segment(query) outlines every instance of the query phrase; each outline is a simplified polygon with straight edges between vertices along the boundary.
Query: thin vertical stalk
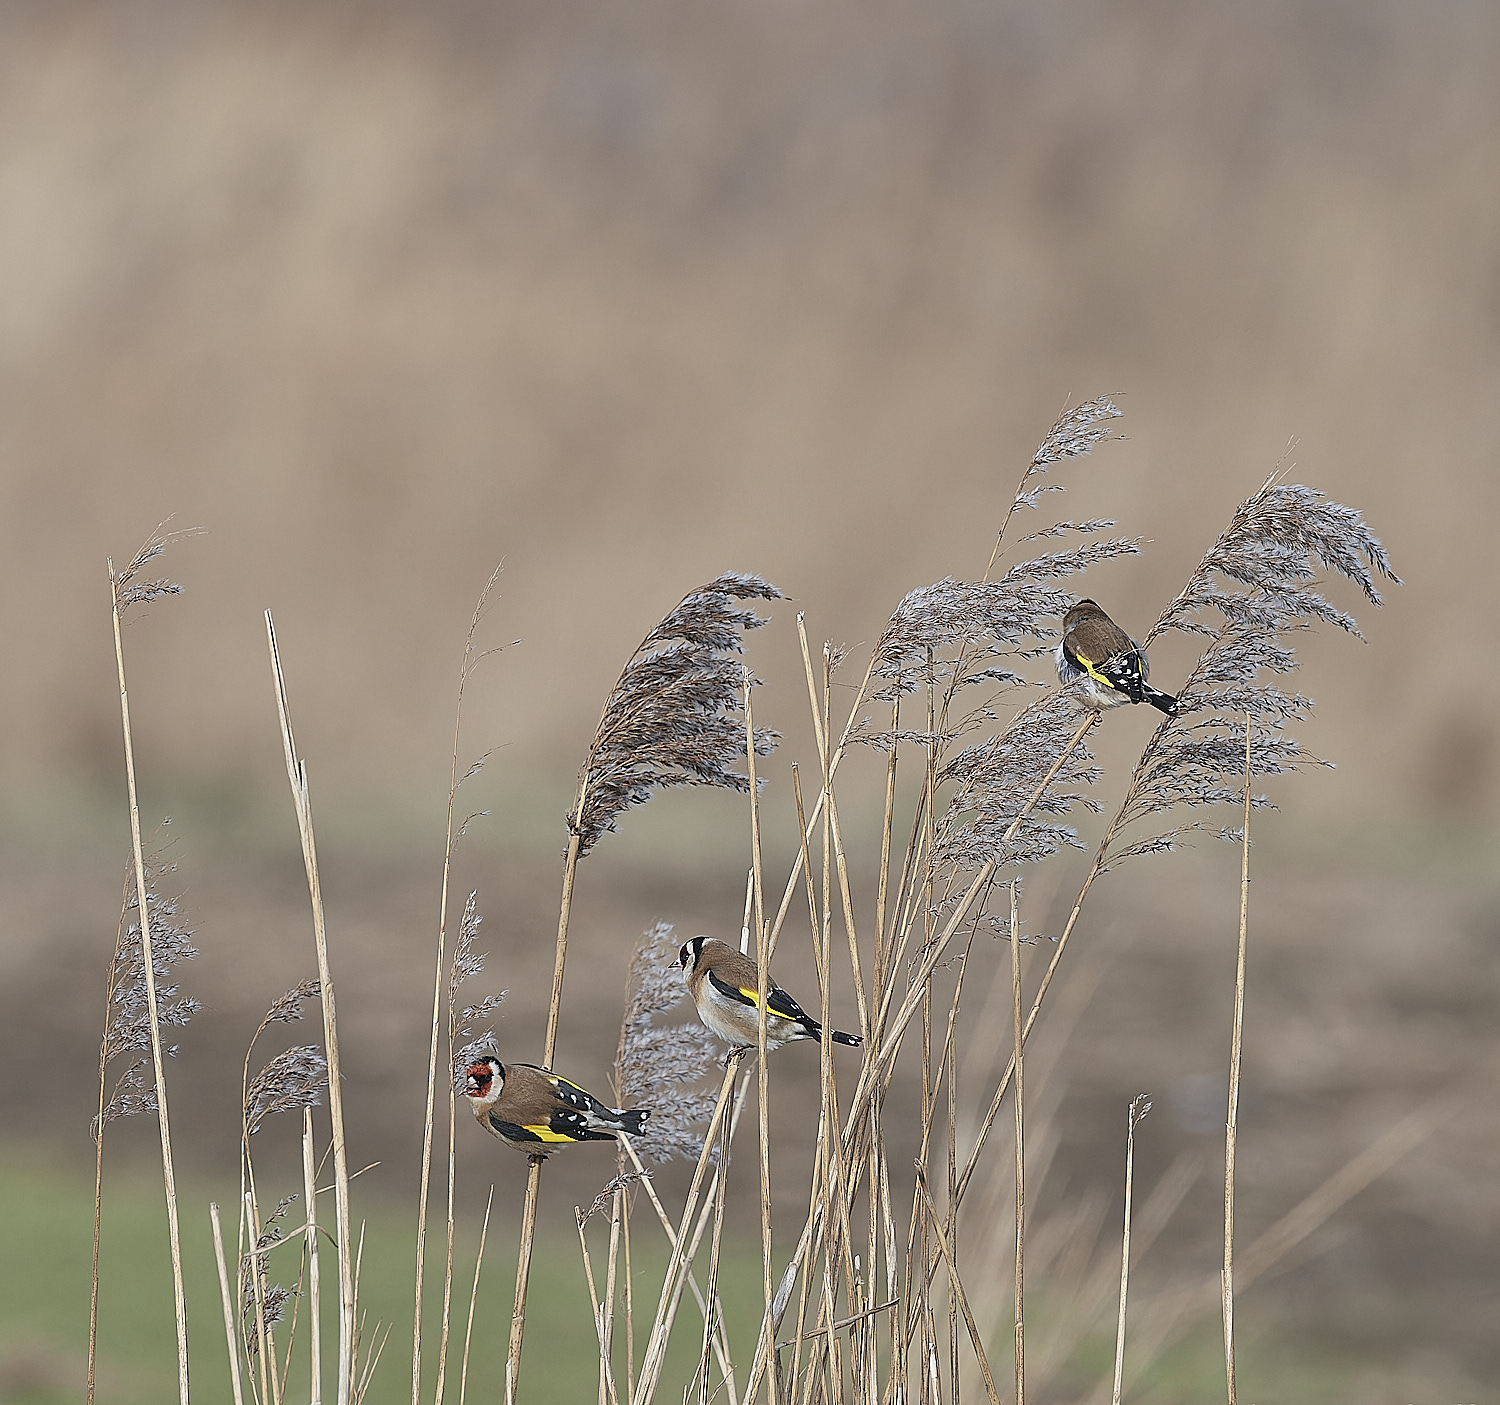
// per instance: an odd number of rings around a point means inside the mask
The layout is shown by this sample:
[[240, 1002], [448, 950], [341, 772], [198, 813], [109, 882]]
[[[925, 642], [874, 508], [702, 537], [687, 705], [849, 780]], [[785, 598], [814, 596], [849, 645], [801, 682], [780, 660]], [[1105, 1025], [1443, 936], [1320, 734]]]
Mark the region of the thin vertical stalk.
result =
[[587, 1217], [579, 1207], [575, 1206], [575, 1213], [583, 1263], [590, 1298], [592, 1315], [600, 1358], [601, 1370], [611, 1405], [619, 1405], [609, 1357], [603, 1312], [599, 1301], [585, 1229]]
[[1142, 1094], [1132, 1101], [1129, 1107], [1124, 1200], [1124, 1213], [1116, 1352], [1114, 1369], [1112, 1405], [1121, 1405], [1130, 1251], [1133, 1178], [1133, 1141], [1135, 1128], [1152, 1106]]
[[[218, 1273], [220, 1285], [232, 1388], [235, 1405], [243, 1405], [241, 1373], [234, 1309], [228, 1279], [219, 1212], [217, 1204], [210, 1202], [210, 1212]], [[313, 1395], [312, 1405], [317, 1405], [318, 1396]]]
[[926, 1183], [920, 1160], [917, 1165], [917, 1184], [919, 1195], [928, 1212], [941, 1254], [948, 1267], [949, 1281], [952, 1286], [974, 1349], [991, 1405], [999, 1405], [998, 1395], [984, 1349], [982, 1335], [978, 1329], [967, 1301], [952, 1253]]
[[111, 586], [113, 633], [117, 665], [135, 875], [158, 1116], [173, 1279], [180, 1405], [188, 1405], [189, 1391], [187, 1321], [175, 1181], [152, 946], [146, 882], [120, 620], [119, 585], [111, 559], [107, 562]]
[[316, 1180], [314, 1166], [313, 1126], [311, 1109], [304, 1109], [303, 1156], [304, 1190], [306, 1206], [306, 1246], [308, 1257], [308, 1284], [310, 1339], [310, 1390], [309, 1405], [321, 1405], [322, 1369], [319, 1249], [317, 1231]]
[[[447, 811], [445, 844], [435, 962], [435, 975], [419, 1198], [419, 1214], [415, 1255], [412, 1366], [412, 1405], [420, 1405], [422, 1303], [424, 1286], [424, 1262], [436, 1088], [437, 1059], [442, 992], [444, 981], [446, 922], [454, 838], [454, 810], [459, 781], [457, 769], [464, 695], [473, 660], [475, 636], [487, 600], [502, 569], [497, 566], [478, 599], [466, 637], [456, 704]], [[446, 1358], [452, 1264], [453, 1226], [453, 1099], [450, 1079], [450, 1121], [449, 1194], [447, 1230], [447, 1259], [437, 1401], [442, 1400], [442, 1368]]]
[[95, 1123], [96, 1167], [88, 1359], [86, 1391], [86, 1405], [93, 1405], [97, 1358], [97, 1322], [99, 1287], [99, 1269], [102, 1211], [102, 1143], [105, 1125], [110, 1016], [117, 988], [118, 961], [126, 925], [130, 880], [127, 876], [119, 928], [107, 984], [102, 1035], [100, 1045], [98, 1106]]
[[1233, 1254], [1237, 1115], [1240, 1087], [1248, 919], [1251, 780], [1252, 720], [1247, 712], [1246, 718], [1241, 894], [1231, 1057], [1226, 1132], [1222, 1290], [1222, 1307], [1228, 1405], [1236, 1405], [1237, 1394], [1233, 1321]]
[[297, 756], [290, 719], [289, 704], [270, 610], [265, 615], [285, 758], [299, 827], [311, 903], [320, 982], [320, 1001], [323, 1017], [335, 1175], [335, 1198], [339, 1248], [340, 1318], [338, 1405], [349, 1405], [355, 1384], [356, 1289], [350, 1242], [349, 1178], [342, 1107], [342, 1090], [334, 986], [329, 963], [306, 764]]
[[261, 1229], [253, 1192], [247, 1192], [244, 1198], [244, 1211], [250, 1228], [251, 1244], [249, 1260], [255, 1316], [255, 1341], [260, 1383], [259, 1399], [262, 1405], [271, 1400], [271, 1386], [275, 1380], [274, 1362], [268, 1365], [270, 1333], [265, 1321], [264, 1285], [260, 1243]]
[[[760, 1207], [762, 1248], [763, 1291], [766, 1319], [771, 1317], [773, 1300], [768, 1113], [767, 1016], [767, 993], [769, 986], [769, 932], [764, 916], [758, 792], [755, 764], [755, 748], [750, 677], [747, 669], [743, 678], [743, 706], [746, 720], [747, 764], [751, 826], [752, 862], [755, 881], [755, 915], [758, 974], [757, 997], [757, 1082], [759, 1137]], [[753, 1405], [753, 1395], [746, 1398]]]
[[470, 1349], [479, 1281], [482, 1265], [493, 1198], [494, 1185], [491, 1185], [477, 1250], [475, 1270], [469, 1307], [460, 1377], [460, 1405], [465, 1405], [467, 1377], [470, 1355]]
[[[505, 1398], [508, 1405], [514, 1402], [524, 1332], [526, 1304], [543, 1158], [532, 1156], [523, 1205], [515, 1291], [505, 1378]], [[549, 1011], [541, 1066], [551, 1068], [554, 1056], [565, 966], [568, 926], [582, 836], [579, 828], [587, 786], [586, 772], [580, 788], [566, 856]]]
[[1016, 1405], [1024, 1405], [1025, 1395], [1024, 1336], [1024, 1228], [1025, 1204], [1024, 1150], [1023, 1038], [1021, 1008], [1020, 943], [1017, 892], [1018, 881], [1013, 879], [1010, 883], [1012, 1000], [1015, 1073], [1013, 1095], [1015, 1134], [1015, 1244], [1014, 1289], [1015, 1341], [1014, 1369]]

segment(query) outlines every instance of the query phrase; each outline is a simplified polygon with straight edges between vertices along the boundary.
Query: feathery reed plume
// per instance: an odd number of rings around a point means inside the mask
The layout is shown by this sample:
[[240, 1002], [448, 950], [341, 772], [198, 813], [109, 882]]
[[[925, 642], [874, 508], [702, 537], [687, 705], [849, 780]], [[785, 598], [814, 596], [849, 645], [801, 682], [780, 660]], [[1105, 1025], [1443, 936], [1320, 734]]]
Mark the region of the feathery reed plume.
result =
[[[478, 1057], [495, 1048], [493, 1029], [479, 1029], [480, 1023], [488, 1018], [506, 998], [507, 992], [501, 991], [484, 996], [474, 1004], [459, 1008], [459, 991], [467, 981], [483, 974], [487, 954], [476, 951], [477, 938], [483, 919], [477, 912], [477, 891], [472, 891], [466, 900], [451, 966], [448, 988], [448, 1005], [452, 1022], [450, 1027], [451, 1083], [455, 1094], [464, 1092], [465, 1070]], [[465, 1040], [463, 1044], [454, 1048], [458, 1040]]]
[[653, 1112], [645, 1130], [631, 1138], [637, 1150], [659, 1163], [676, 1158], [695, 1158], [702, 1147], [701, 1125], [711, 1116], [715, 1098], [699, 1084], [715, 1063], [719, 1048], [698, 1019], [675, 1024], [656, 1024], [656, 1017], [680, 1003], [685, 992], [676, 958], [679, 945], [673, 925], [661, 921], [643, 934], [634, 951], [627, 979], [628, 998], [621, 1027], [613, 1080], [619, 1106], [649, 1105]]
[[1019, 508], [1036, 509], [1043, 493], [1063, 491], [1063, 485], [1050, 480], [1028, 487], [1032, 480], [1048, 473], [1051, 466], [1064, 460], [1089, 454], [1097, 445], [1116, 435], [1102, 425], [1124, 413], [1107, 397], [1097, 397], [1064, 412], [1040, 444], [1018, 483], [1014, 496], [998, 531], [994, 548], [985, 575], [986, 580], [999, 556], [1010, 521]]
[[[122, 634], [122, 617], [130, 608], [181, 591], [181, 586], [165, 579], [136, 580], [143, 567], [163, 554], [169, 544], [197, 531], [163, 532], [164, 522], [153, 531], [142, 548], [121, 572], [116, 572], [111, 559], [106, 562], [111, 586], [113, 640], [117, 667], [141, 947], [146, 1009], [160, 1139], [173, 1277], [180, 1405], [188, 1405], [189, 1393], [187, 1321], [168, 1104], [163, 1063], [145, 860], [143, 852]], [[87, 1400], [93, 1399], [95, 1355], [92, 1325]]]
[[[1079, 847], [1075, 829], [1039, 817], [1043, 815], [1064, 815], [1076, 806], [1098, 813], [1099, 805], [1083, 788], [1095, 786], [1102, 775], [1086, 745], [1072, 740], [1088, 713], [1069, 692], [1052, 691], [1022, 710], [1002, 732], [958, 753], [938, 773], [939, 782], [954, 782], [954, 791], [946, 813], [937, 825], [932, 853], [933, 867], [953, 866], [960, 869], [1038, 862], [1053, 856], [1064, 844]], [[1046, 788], [1038, 795], [1042, 779], [1054, 771]]]
[[[580, 779], [578, 804], [569, 824], [580, 835], [580, 856], [587, 854], [623, 811], [646, 803], [658, 788], [689, 784], [746, 791], [749, 779], [730, 767], [746, 756], [743, 725], [734, 716], [740, 711], [743, 669], [733, 656], [743, 652], [742, 634], [767, 622], [751, 610], [734, 607], [734, 600], [784, 598], [777, 588], [753, 574], [727, 573], [689, 594], [646, 636], [622, 671], [607, 700]], [[755, 753], [769, 755], [777, 735], [762, 729], [755, 734]]]
[[[784, 598], [777, 588], [755, 575], [729, 572], [689, 594], [650, 632], [632, 654], [610, 692], [579, 776], [576, 800], [568, 819], [569, 842], [566, 854], [553, 975], [542, 1063], [550, 1066], [555, 1051], [573, 887], [578, 862], [614, 824], [621, 811], [646, 803], [658, 788], [692, 783], [747, 792], [752, 779], [729, 768], [742, 757], [768, 754], [776, 740], [774, 732], [750, 728], [751, 742], [734, 716], [744, 705], [747, 672], [735, 656], [743, 651], [742, 634], [766, 622], [752, 611], [735, 607], [735, 600]], [[542, 1160], [532, 1158], [524, 1204], [505, 1388], [507, 1402], [514, 1399], [525, 1320], [525, 1303]]]
[[318, 1045], [293, 1046], [275, 1056], [256, 1076], [249, 1085], [244, 1112], [247, 1135], [253, 1136], [267, 1116], [321, 1105], [320, 1091], [327, 1081], [327, 1064]]
[[[1281, 729], [1305, 717], [1312, 701], [1261, 681], [1262, 675], [1283, 676], [1294, 670], [1298, 661], [1289, 636], [1321, 621], [1362, 638], [1354, 616], [1329, 604], [1313, 587], [1319, 565], [1353, 581], [1372, 605], [1382, 604], [1376, 576], [1400, 584], [1386, 553], [1355, 510], [1329, 501], [1315, 488], [1270, 481], [1238, 507], [1231, 521], [1143, 641], [1143, 645], [1170, 631], [1206, 636], [1208, 643], [1180, 689], [1177, 716], [1165, 720], [1147, 747], [1110, 838], [1122, 827], [1175, 808], [1240, 803], [1246, 791], [1236, 781], [1243, 765], [1245, 717], [1255, 724], [1249, 771], [1255, 777], [1283, 775], [1309, 763], [1324, 766]], [[1168, 850], [1181, 834], [1201, 826], [1189, 822], [1111, 853], [1107, 867], [1133, 856]], [[1241, 832], [1221, 830], [1222, 837], [1239, 843]], [[1251, 797], [1255, 809], [1270, 804], [1265, 796]]]
[[[128, 889], [122, 901], [122, 909], [108, 985], [106, 1030], [101, 1041], [101, 1076], [109, 1065], [128, 1052], [140, 1055], [119, 1075], [106, 1101], [103, 1095], [107, 1079], [101, 1078], [101, 1108], [89, 1129], [97, 1142], [102, 1139], [103, 1129], [119, 1118], [158, 1109], [155, 1088], [146, 1082], [143, 1070], [150, 1061], [151, 1023], [138, 916], [139, 897]], [[170, 983], [174, 967], [198, 955], [191, 941], [194, 932], [179, 922], [179, 897], [162, 898], [157, 889], [162, 875], [175, 873], [177, 865], [146, 859], [146, 902], [151, 933], [158, 1026], [183, 1027], [203, 1006], [196, 999], [179, 995], [177, 986]], [[176, 1054], [176, 1045], [164, 1050], [168, 1057]]]
[[[96, 1365], [100, 1238], [102, 1211], [102, 1164], [104, 1128], [119, 1118], [157, 1110], [156, 1085], [147, 1082], [144, 1070], [151, 1061], [152, 1031], [139, 921], [130, 919], [141, 903], [131, 874], [127, 874], [106, 996], [105, 1027], [100, 1046], [98, 1108], [90, 1130], [96, 1146], [93, 1264], [91, 1283], [87, 1400], [92, 1400]], [[183, 1027], [202, 1005], [189, 997], [178, 997], [178, 987], [168, 983], [173, 967], [197, 955], [189, 931], [177, 921], [177, 898], [161, 899], [156, 888], [161, 874], [175, 872], [176, 863], [164, 864], [152, 856], [146, 859], [146, 906], [151, 930], [158, 1025]], [[109, 1065], [129, 1052], [137, 1055], [108, 1087]], [[166, 1050], [168, 1057], [176, 1053], [176, 1045]]]

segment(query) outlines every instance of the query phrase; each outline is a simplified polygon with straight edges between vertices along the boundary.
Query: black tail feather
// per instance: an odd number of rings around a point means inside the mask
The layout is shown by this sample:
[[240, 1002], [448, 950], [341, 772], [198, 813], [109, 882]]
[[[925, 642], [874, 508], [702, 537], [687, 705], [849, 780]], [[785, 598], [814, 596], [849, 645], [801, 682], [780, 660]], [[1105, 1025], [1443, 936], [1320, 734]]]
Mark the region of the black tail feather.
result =
[[834, 1042], [853, 1047], [860, 1047], [863, 1041], [861, 1036], [850, 1034], [842, 1031], [834, 1030], [831, 1036]]
[[1178, 699], [1146, 684], [1144, 688], [1145, 701], [1169, 716], [1177, 716], [1178, 704]]
[[634, 1136], [641, 1134], [650, 1115], [650, 1109], [638, 1108], [620, 1113], [622, 1129], [628, 1134]]

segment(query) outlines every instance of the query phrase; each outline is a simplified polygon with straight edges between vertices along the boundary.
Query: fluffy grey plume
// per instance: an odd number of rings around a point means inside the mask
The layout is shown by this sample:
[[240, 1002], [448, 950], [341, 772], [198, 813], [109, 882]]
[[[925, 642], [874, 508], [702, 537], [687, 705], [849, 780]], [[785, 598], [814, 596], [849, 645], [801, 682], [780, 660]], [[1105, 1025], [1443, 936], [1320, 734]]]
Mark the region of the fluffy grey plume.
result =
[[246, 1132], [253, 1136], [267, 1116], [320, 1105], [320, 1090], [327, 1081], [327, 1063], [319, 1046], [293, 1046], [275, 1057], [254, 1077], [249, 1086], [244, 1113]]
[[1114, 436], [1108, 428], [1101, 427], [1107, 420], [1119, 417], [1123, 413], [1106, 397], [1099, 397], [1083, 403], [1062, 415], [1038, 448], [1017, 491], [1013, 507], [1035, 508], [1042, 492], [1061, 491], [1061, 485], [1047, 482], [1028, 489], [1027, 484], [1037, 477], [1046, 473], [1051, 464], [1090, 453], [1097, 445]]
[[[1247, 714], [1251, 724], [1251, 777], [1278, 776], [1318, 761], [1281, 729], [1307, 715], [1311, 700], [1264, 682], [1265, 676], [1288, 675], [1299, 663], [1289, 637], [1320, 622], [1359, 636], [1356, 619], [1327, 602], [1314, 588], [1320, 567], [1351, 579], [1373, 605], [1381, 604], [1377, 577], [1400, 584], [1383, 548], [1356, 510], [1331, 502], [1310, 486], [1269, 483], [1239, 506], [1226, 529], [1202, 559], [1181, 593], [1170, 603], [1143, 643], [1170, 631], [1206, 636], [1208, 644], [1179, 690], [1178, 716], [1163, 723], [1137, 770], [1122, 816], [1126, 824], [1182, 806], [1195, 808], [1220, 803], [1243, 803]], [[1135, 843], [1111, 855], [1111, 864], [1130, 856], [1161, 851], [1197, 824], [1189, 824]], [[1251, 797], [1256, 808], [1269, 803], [1263, 795]]]
[[[778, 589], [754, 575], [728, 573], [686, 596], [643, 641], [629, 660], [608, 698], [581, 777], [583, 809], [568, 821], [580, 833], [580, 855], [588, 853], [624, 810], [646, 803], [658, 787], [693, 784], [747, 791], [748, 777], [729, 768], [746, 755], [745, 728], [740, 719], [744, 667], [734, 656], [742, 652], [743, 633], [766, 623], [752, 611], [735, 607], [735, 600], [784, 598]], [[777, 737], [773, 731], [756, 729], [755, 754], [768, 755]]]
[[[94, 1135], [118, 1118], [156, 1110], [156, 1094], [150, 1068], [151, 1031], [139, 918], [139, 901], [133, 877], [128, 873], [109, 984], [109, 1013], [100, 1053], [105, 1066], [127, 1053], [147, 1056], [133, 1059], [116, 1081], [101, 1120], [95, 1118]], [[147, 912], [150, 926], [159, 1023], [162, 1028], [185, 1026], [202, 1005], [197, 1000], [180, 995], [172, 979], [174, 968], [198, 954], [190, 939], [193, 934], [178, 918], [178, 897], [160, 898], [157, 885], [162, 875], [174, 873], [176, 866], [147, 858], [145, 867]], [[164, 1052], [175, 1055], [175, 1045]]]
[[638, 1150], [660, 1163], [676, 1157], [696, 1158], [702, 1146], [701, 1125], [712, 1115], [714, 1096], [697, 1085], [715, 1061], [720, 1048], [696, 1018], [686, 1023], [661, 1025], [654, 1018], [679, 1003], [687, 993], [676, 960], [680, 944], [670, 923], [658, 923], [644, 934], [633, 955], [628, 978], [628, 996], [617, 1053], [615, 1083], [621, 1106], [649, 1106], [652, 1114], [645, 1131], [634, 1139]]
[[1004, 836], [1023, 811], [1088, 714], [1069, 692], [1052, 691], [1021, 711], [1001, 733], [959, 753], [943, 768], [939, 779], [956, 784], [948, 808], [937, 828], [932, 859], [934, 866], [954, 865], [964, 868], [1041, 861], [1054, 855], [1063, 844], [1077, 844], [1076, 831], [1052, 817], [1065, 815], [1076, 805], [1096, 812], [1099, 806], [1084, 790], [1097, 783], [1100, 774], [1086, 745], [1078, 743], [1007, 843]]
[[180, 584], [164, 579], [141, 581], [135, 579], [144, 566], [161, 556], [171, 544], [184, 538], [200, 534], [204, 529], [196, 528], [174, 531], [165, 531], [169, 518], [156, 527], [132, 560], [114, 576], [118, 609], [122, 616], [131, 606], [149, 602], [167, 595], [181, 594], [183, 589]]
[[483, 997], [478, 1003], [458, 1009], [459, 990], [464, 982], [483, 973], [485, 956], [476, 949], [477, 935], [483, 919], [477, 912], [477, 892], [471, 892], [465, 903], [450, 973], [449, 1004], [452, 1044], [458, 1046], [460, 1040], [466, 1041], [454, 1052], [454, 1066], [451, 1072], [454, 1090], [461, 1095], [465, 1085], [465, 1069], [478, 1058], [495, 1050], [494, 1033], [488, 1029], [476, 1035], [476, 1025], [488, 1018], [504, 999], [505, 991]]
[[[888, 700], [931, 683], [958, 689], [985, 683], [1014, 687], [1027, 681], [1017, 667], [1048, 652], [1058, 635], [1057, 622], [1073, 602], [1074, 596], [1049, 584], [1106, 560], [1140, 552], [1138, 538], [1116, 538], [1082, 543], [1070, 550], [1047, 553], [1013, 566], [993, 582], [965, 583], [948, 578], [910, 592], [899, 604], [879, 642], [874, 675], [883, 682], [873, 698]], [[1094, 534], [1116, 524], [1106, 520], [1076, 524], [1058, 524], [1038, 536], [1071, 531]], [[886, 746], [890, 739], [883, 735], [862, 738]]]

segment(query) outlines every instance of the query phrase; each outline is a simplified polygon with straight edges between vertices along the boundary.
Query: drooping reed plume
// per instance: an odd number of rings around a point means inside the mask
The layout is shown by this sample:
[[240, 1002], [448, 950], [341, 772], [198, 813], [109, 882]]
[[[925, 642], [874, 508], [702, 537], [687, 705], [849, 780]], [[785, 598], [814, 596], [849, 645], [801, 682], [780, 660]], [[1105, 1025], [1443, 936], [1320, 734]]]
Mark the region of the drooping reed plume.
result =
[[[753, 788], [750, 777], [731, 768], [741, 760], [769, 753], [776, 740], [773, 731], [751, 728], [748, 745], [744, 717], [747, 672], [739, 659], [745, 632], [763, 626], [765, 619], [735, 602], [784, 598], [777, 588], [756, 575], [728, 572], [685, 596], [636, 647], [609, 693], [579, 777], [575, 802], [568, 819], [569, 840], [565, 863], [553, 976], [542, 1063], [550, 1066], [555, 1051], [573, 887], [579, 858], [589, 853], [625, 810], [644, 804], [660, 789], [692, 784], [745, 792]], [[505, 1389], [508, 1402], [514, 1398], [524, 1328], [526, 1295], [541, 1162], [533, 1157], [524, 1205]]]

